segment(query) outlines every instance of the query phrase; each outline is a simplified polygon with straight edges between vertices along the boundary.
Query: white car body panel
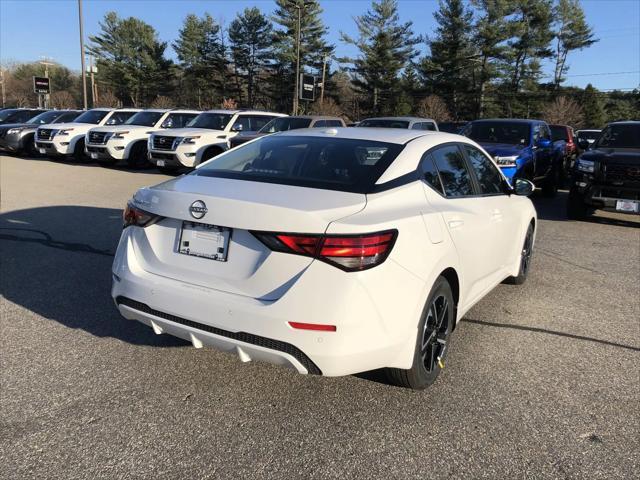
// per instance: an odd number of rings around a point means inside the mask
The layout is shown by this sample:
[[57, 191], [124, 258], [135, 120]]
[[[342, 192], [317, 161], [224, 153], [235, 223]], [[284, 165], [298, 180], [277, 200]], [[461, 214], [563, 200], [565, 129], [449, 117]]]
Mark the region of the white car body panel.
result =
[[[287, 366], [301, 373], [319, 373], [330, 376], [350, 374], [385, 367], [408, 368], [412, 365], [418, 325], [432, 285], [444, 271], [455, 272], [460, 287], [455, 321], [501, 281], [518, 273], [522, 245], [529, 224], [537, 218], [530, 199], [509, 194], [446, 199], [418, 177], [386, 189], [384, 184], [416, 170], [422, 154], [433, 147], [453, 141], [478, 146], [469, 139], [455, 135], [416, 131], [344, 128], [321, 131], [296, 130], [274, 135], [361, 138], [407, 144], [401, 153], [376, 182], [381, 188], [366, 194], [194, 175], [188, 175], [139, 191], [131, 201], [137, 208], [166, 217], [152, 226], [124, 228], [114, 261], [112, 294], [123, 317], [147, 323], [158, 333], [169, 333], [191, 341], [196, 348], [205, 345], [236, 353], [242, 361], [261, 360]], [[346, 235], [398, 230], [398, 236], [387, 260], [365, 271], [346, 272], [318, 259], [270, 250], [249, 231], [260, 231]], [[209, 208], [201, 222], [234, 228], [225, 263], [177, 253], [182, 221], [194, 221], [188, 209], [195, 200], [204, 201]], [[297, 330], [289, 326], [288, 321], [336, 325], [336, 332]], [[283, 343], [296, 349], [270, 347], [262, 339]]]

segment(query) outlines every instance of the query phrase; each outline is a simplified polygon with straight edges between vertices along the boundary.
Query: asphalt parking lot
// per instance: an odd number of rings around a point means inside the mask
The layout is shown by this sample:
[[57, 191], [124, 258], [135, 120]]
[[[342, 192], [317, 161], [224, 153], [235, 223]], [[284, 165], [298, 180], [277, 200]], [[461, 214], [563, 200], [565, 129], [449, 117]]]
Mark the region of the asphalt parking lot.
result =
[[304, 377], [273, 366], [255, 363], [241, 364], [236, 357], [207, 349], [195, 349], [181, 340], [155, 334], [146, 326], [121, 319], [109, 297], [111, 260], [121, 231], [121, 210], [136, 188], [169, 178], [150, 170], [141, 172], [2, 156], [0, 160], [1, 191], [0, 238], [1, 251], [0, 360], [0, 478], [11, 478], [429, 478], [636, 478], [640, 465], [640, 218], [600, 213], [586, 223], [565, 220], [563, 191], [554, 199], [534, 198], [540, 220], [532, 273], [524, 287], [501, 285], [475, 307], [457, 328], [444, 374], [424, 393], [388, 386], [378, 372], [343, 378]]

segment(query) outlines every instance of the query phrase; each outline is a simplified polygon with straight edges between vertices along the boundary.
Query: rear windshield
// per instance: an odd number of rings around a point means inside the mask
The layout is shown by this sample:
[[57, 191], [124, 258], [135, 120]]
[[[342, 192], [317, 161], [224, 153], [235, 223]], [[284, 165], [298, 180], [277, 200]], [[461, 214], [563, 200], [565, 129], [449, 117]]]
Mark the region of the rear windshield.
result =
[[311, 123], [311, 119], [307, 118], [284, 117], [280, 117], [272, 120], [259, 130], [260, 133], [272, 133], [296, 129], [308, 128]]
[[530, 126], [528, 123], [492, 122], [473, 122], [465, 128], [463, 134], [468, 137], [479, 143], [494, 143], [516, 145], [529, 145], [531, 136], [530, 133]]
[[368, 140], [335, 138], [273, 135], [263, 137], [253, 142], [245, 144], [217, 157], [192, 173], [193, 175], [229, 178], [252, 181], [361, 193], [368, 193], [380, 176], [393, 161], [404, 147], [403, 145]]
[[99, 124], [109, 112], [105, 110], [89, 110], [77, 117], [75, 121], [77, 123], [95, 124]]
[[595, 140], [599, 137], [601, 132], [599, 130], [597, 131], [579, 131], [577, 135], [579, 140]]
[[362, 121], [357, 125], [358, 127], [377, 128], [391, 128], [408, 129], [410, 122], [408, 121], [385, 119], [368, 119]]
[[233, 115], [230, 114], [206, 113], [202, 113], [187, 123], [186, 127], [200, 128], [218, 130], [224, 130], [230, 121]]
[[553, 142], [554, 141], [564, 140], [565, 141], [568, 139], [567, 128], [562, 126], [550, 126], [551, 134]]
[[135, 125], [140, 126], [153, 127], [160, 119], [164, 113], [162, 112], [155, 112], [144, 111], [136, 113], [123, 123], [126, 125]]
[[603, 130], [596, 143], [596, 148], [640, 148], [640, 123], [636, 124], [628, 124], [610, 125]]

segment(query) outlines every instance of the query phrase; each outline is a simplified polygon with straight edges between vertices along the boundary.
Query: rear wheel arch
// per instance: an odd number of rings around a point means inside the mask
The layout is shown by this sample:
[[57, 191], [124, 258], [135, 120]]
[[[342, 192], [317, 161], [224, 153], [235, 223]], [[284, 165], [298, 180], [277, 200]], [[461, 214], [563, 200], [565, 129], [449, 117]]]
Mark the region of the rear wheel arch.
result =
[[[457, 273], [455, 269], [450, 267], [442, 271], [439, 275], [445, 278], [449, 284], [452, 291], [455, 307], [455, 314], [454, 319], [457, 319], [457, 309], [459, 304], [460, 288], [459, 278]], [[453, 329], [455, 330], [457, 323], [454, 322]]]

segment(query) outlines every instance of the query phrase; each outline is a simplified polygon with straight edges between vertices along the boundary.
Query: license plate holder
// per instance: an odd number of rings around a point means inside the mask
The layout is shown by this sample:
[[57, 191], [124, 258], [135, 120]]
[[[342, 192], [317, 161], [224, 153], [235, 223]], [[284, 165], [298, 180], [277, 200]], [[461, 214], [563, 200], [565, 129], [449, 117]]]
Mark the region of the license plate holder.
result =
[[187, 221], [183, 221], [180, 234], [178, 249], [178, 253], [222, 262], [227, 262], [229, 242], [231, 235], [231, 230], [230, 228]]
[[91, 152], [90, 155], [91, 158], [94, 159], [98, 159], [98, 153], [96, 152]]
[[39, 153], [42, 154], [46, 154], [47, 151], [46, 148], [39, 148]]
[[157, 160], [156, 163], [157, 166], [160, 167], [164, 167], [165, 165], [165, 160]]
[[630, 213], [638, 213], [640, 205], [640, 202], [633, 201], [629, 200], [616, 200], [616, 210], [618, 211]]

